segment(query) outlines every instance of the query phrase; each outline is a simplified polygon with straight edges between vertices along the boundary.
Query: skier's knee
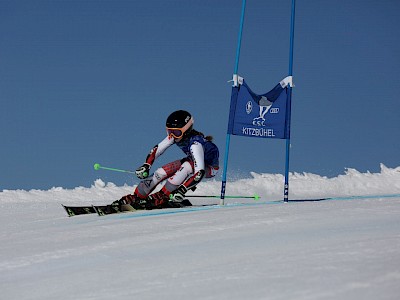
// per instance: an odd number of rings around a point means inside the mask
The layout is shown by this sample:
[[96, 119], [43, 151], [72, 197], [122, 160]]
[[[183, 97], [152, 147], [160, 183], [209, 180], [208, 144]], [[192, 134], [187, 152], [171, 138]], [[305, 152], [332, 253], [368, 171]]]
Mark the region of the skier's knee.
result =
[[159, 168], [155, 171], [154, 175], [155, 179], [159, 182], [160, 182], [167, 178], [167, 173], [163, 168]]

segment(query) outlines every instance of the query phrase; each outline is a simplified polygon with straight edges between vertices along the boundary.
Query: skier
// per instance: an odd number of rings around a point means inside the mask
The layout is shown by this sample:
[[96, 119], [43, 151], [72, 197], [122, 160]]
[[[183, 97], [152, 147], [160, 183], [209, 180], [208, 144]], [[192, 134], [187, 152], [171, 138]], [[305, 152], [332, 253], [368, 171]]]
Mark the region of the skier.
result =
[[[136, 169], [136, 174], [138, 178], [143, 179], [138, 185], [133, 193], [125, 196], [118, 200], [119, 204], [129, 204], [136, 208], [143, 208], [143, 206], [148, 209], [179, 206], [179, 203], [183, 201], [188, 190], [194, 191], [197, 185], [204, 177], [209, 178], [213, 177], [217, 174], [219, 167], [219, 152], [217, 147], [212, 141], [212, 136], [206, 136], [202, 133], [193, 129], [194, 120], [192, 116], [189, 112], [183, 110], [179, 110], [170, 114], [166, 121], [167, 137], [158, 144], [152, 148], [143, 165]], [[149, 177], [150, 169], [157, 158], [168, 148], [175, 144], [187, 155], [182, 159], [171, 162], [157, 169], [152, 176]], [[166, 183], [158, 192], [151, 194], [160, 182], [167, 179]]]

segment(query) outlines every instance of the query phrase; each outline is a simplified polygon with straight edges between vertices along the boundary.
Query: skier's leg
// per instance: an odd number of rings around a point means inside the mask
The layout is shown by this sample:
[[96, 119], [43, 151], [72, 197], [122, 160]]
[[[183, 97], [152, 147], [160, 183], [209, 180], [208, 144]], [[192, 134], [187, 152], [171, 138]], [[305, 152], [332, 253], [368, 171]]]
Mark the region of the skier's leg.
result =
[[163, 188], [163, 192], [169, 196], [169, 194], [175, 190], [187, 179], [189, 175], [193, 174], [194, 170], [194, 165], [192, 161], [186, 160], [181, 166], [181, 167], [174, 175], [170, 177], [166, 183]]
[[158, 184], [167, 178], [171, 176], [180, 168], [181, 164], [181, 160], [175, 160], [177, 161], [171, 162], [156, 170], [153, 175], [149, 178], [141, 181], [136, 188], [133, 194], [129, 194], [124, 196], [119, 200], [115, 201], [114, 202], [120, 205], [123, 204], [130, 204], [136, 208], [141, 208], [141, 200], [146, 199], [151, 192], [155, 189]]
[[182, 164], [178, 170], [175, 169], [175, 173], [171, 175], [161, 190], [156, 193], [152, 194], [148, 197], [153, 207], [161, 208], [162, 207], [170, 207], [169, 200], [169, 196], [181, 183], [185, 181], [185, 180], [193, 171], [193, 162], [192, 162], [185, 159], [181, 161]]
[[179, 170], [181, 166], [181, 160], [177, 160], [167, 164], [160, 168], [155, 171], [152, 177], [141, 181], [136, 188], [134, 192], [134, 195], [141, 199], [145, 199], [156, 187], [159, 183], [168, 178], [172, 176]]

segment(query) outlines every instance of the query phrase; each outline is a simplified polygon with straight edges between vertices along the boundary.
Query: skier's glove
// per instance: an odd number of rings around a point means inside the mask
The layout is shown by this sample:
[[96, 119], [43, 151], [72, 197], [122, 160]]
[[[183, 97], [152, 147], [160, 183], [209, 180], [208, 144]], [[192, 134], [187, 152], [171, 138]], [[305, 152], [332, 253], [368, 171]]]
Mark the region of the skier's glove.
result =
[[135, 173], [138, 178], [143, 179], [147, 178], [149, 176], [149, 172], [151, 167], [151, 165], [147, 163], [144, 163], [143, 165], [136, 169]]
[[175, 191], [170, 194], [170, 201], [177, 202], [181, 202], [185, 199], [185, 195], [187, 191], [187, 189], [184, 185], [180, 185]]

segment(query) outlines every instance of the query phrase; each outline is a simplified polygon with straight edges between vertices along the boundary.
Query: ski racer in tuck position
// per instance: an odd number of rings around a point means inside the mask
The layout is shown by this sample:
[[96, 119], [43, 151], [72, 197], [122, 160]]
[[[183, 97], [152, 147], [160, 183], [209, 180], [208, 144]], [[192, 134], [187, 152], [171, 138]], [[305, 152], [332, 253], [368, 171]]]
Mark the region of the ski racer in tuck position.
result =
[[[195, 191], [196, 185], [204, 178], [209, 178], [213, 177], [217, 174], [219, 167], [219, 151], [216, 145], [212, 141], [212, 136], [206, 136], [202, 133], [193, 129], [194, 120], [192, 116], [189, 112], [182, 110], [178, 110], [169, 115], [166, 122], [167, 137], [151, 149], [143, 165], [136, 169], [136, 176], [142, 180], [136, 188], [133, 194], [129, 194], [116, 201], [120, 205], [129, 204], [136, 209], [146, 209], [170, 207], [179, 207], [179, 203], [184, 200], [186, 192], [189, 190]], [[152, 176], [149, 176], [151, 167], [157, 158], [168, 148], [175, 144], [187, 155], [182, 159], [171, 162], [157, 169]], [[158, 192], [151, 194], [158, 184], [167, 179], [166, 183]]]

